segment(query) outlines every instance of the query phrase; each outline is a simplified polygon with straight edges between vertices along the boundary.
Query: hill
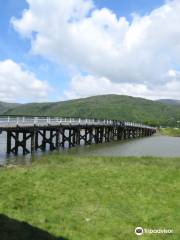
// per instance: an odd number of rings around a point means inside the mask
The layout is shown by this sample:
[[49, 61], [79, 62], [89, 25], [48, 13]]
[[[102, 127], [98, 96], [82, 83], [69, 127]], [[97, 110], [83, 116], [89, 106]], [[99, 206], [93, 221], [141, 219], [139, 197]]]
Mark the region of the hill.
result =
[[141, 98], [137, 98], [128, 96], [120, 95], [102, 95], [100, 96], [96, 96], [85, 98], [73, 100], [59, 102], [41, 103], [35, 103], [23, 104], [16, 107], [5, 112], [6, 115], [24, 115], [47, 116], [78, 117], [87, 118], [112, 119], [133, 121], [156, 125], [167, 125], [171, 126], [175, 125], [180, 118], [180, 106], [176, 106], [162, 103]]
[[0, 114], [4, 114], [6, 112], [11, 109], [13, 109], [20, 105], [21, 104], [14, 103], [10, 103], [0, 102]]

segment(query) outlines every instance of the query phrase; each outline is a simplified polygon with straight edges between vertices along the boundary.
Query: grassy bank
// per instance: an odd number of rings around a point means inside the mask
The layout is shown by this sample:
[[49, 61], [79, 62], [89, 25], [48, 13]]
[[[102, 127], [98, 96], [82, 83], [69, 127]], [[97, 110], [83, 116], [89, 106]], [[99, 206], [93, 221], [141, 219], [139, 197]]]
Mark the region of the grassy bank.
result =
[[161, 130], [160, 128], [160, 133], [164, 135], [176, 137], [180, 137], [180, 128], [162, 128]]
[[[176, 233], [170, 236], [158, 235], [145, 235], [140, 239], [180, 239], [180, 171], [180, 159], [156, 158], [124, 158], [98, 157], [94, 158], [90, 157], [64, 157], [53, 155], [49, 158], [45, 157], [31, 166], [21, 167], [4, 168], [0, 169], [0, 212], [4, 214], [0, 216], [0, 234], [4, 234], [3, 240], [7, 240], [11, 239], [18, 240], [62, 239], [77, 240], [126, 240], [139, 239], [134, 233], [135, 227], [140, 226], [147, 228], [173, 228]], [[8, 234], [13, 233], [13, 238], [7, 238]], [[33, 234], [30, 233], [35, 226], [37, 228]], [[41, 238], [40, 235], [45, 233], [46, 237]], [[2, 221], [6, 232], [2, 229]], [[62, 236], [62, 238], [56, 238], [52, 236]], [[30, 224], [21, 223], [22, 220]], [[16, 232], [21, 231], [20, 235]], [[35, 236], [36, 232], [40, 234]], [[49, 232], [49, 236], [45, 231]]]

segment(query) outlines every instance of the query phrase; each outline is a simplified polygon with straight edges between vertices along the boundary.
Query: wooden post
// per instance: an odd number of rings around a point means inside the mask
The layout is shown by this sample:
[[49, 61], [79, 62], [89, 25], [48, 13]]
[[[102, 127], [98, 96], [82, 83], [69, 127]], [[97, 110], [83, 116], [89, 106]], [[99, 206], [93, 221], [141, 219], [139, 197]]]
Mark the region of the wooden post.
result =
[[100, 143], [103, 143], [103, 127], [101, 127], [100, 130]]
[[73, 146], [77, 145], [76, 144], [76, 133], [77, 129], [73, 129]]
[[107, 131], [108, 137], [107, 138], [107, 142], [110, 142], [110, 128], [108, 127]]
[[7, 131], [7, 154], [10, 154], [11, 152], [11, 132], [9, 131]]
[[50, 130], [49, 145], [50, 143], [50, 150], [54, 150], [53, 137], [53, 130]]
[[136, 138], [136, 132], [134, 127], [132, 130], [132, 137], [135, 138]]
[[18, 145], [19, 141], [19, 132], [16, 132], [15, 135], [15, 155], [19, 154], [18, 153], [18, 149], [19, 143]]
[[92, 144], [93, 137], [92, 130], [93, 132], [93, 128], [91, 126], [89, 129], [89, 144]]
[[88, 138], [87, 140], [88, 136], [88, 131], [86, 126], [85, 131], [85, 136], [84, 141], [86, 146], [88, 143]]
[[104, 132], [105, 130], [104, 137], [104, 141], [107, 142], [107, 127], [105, 126]]
[[76, 144], [79, 145], [80, 145], [80, 137], [81, 129], [78, 128], [76, 132]]
[[43, 137], [42, 142], [42, 150], [45, 151], [46, 149], [46, 130], [43, 130], [42, 139]]
[[95, 135], [94, 133], [95, 138], [93, 139], [95, 139], [95, 143], [98, 143], [98, 131], [96, 126], [95, 128]]
[[132, 129], [128, 128], [128, 136], [129, 140], [131, 137], [131, 130]]
[[22, 143], [23, 151], [23, 155], [27, 154], [26, 153], [26, 132], [23, 132], [23, 145]]
[[110, 141], [113, 141], [114, 139], [113, 129], [114, 128], [110, 127]]
[[69, 141], [69, 148], [73, 147], [72, 146], [71, 137], [71, 127], [69, 130], [68, 143]]
[[65, 129], [63, 127], [61, 132], [62, 134], [62, 140], [61, 145], [63, 149], [65, 146], [65, 135], [64, 137], [65, 133]]
[[98, 143], [100, 143], [101, 139], [101, 129], [102, 128], [98, 127]]
[[38, 137], [39, 135], [38, 131], [39, 130], [35, 131], [35, 151], [37, 151], [39, 146], [39, 141]]
[[123, 131], [124, 141], [126, 138], [126, 128], [124, 128]]
[[60, 133], [58, 128], [56, 131], [56, 148], [58, 148], [60, 143]]
[[34, 135], [35, 137], [34, 130], [31, 134], [31, 153], [33, 153], [35, 148], [35, 145], [34, 142], [35, 144], [34, 139], [35, 141]]

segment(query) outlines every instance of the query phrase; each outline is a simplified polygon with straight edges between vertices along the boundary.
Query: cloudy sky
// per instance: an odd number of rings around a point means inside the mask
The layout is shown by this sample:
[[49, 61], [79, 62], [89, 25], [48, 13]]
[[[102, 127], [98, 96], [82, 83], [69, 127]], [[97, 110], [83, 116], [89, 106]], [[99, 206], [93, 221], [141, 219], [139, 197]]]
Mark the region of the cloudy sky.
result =
[[147, 98], [151, 99], [168, 98], [180, 99], [180, 0], [171, 0], [167, 1], [161, 0], [74, 0], [0, 0], [0, 101], [22, 102], [39, 101], [54, 101], [103, 94], [122, 94]]

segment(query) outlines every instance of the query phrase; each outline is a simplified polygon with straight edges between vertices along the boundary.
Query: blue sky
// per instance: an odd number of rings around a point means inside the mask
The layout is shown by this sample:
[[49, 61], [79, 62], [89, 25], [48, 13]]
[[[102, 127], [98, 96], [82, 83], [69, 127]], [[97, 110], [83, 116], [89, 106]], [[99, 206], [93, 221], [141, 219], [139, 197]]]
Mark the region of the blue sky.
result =
[[[53, 64], [40, 56], [35, 56], [30, 53], [31, 46], [30, 41], [22, 37], [15, 31], [10, 23], [10, 19], [13, 17], [21, 17], [22, 13], [28, 6], [27, 2], [24, 0], [7, 0], [5, 1], [1, 0], [0, 2], [1, 6], [0, 11], [0, 60], [8, 59], [12, 59], [18, 63], [22, 63], [26, 65], [28, 70], [32, 71], [41, 79], [45, 79], [53, 86], [57, 89], [57, 93], [55, 92], [49, 96], [49, 100], [53, 101], [57, 100], [59, 96], [58, 92], [62, 92], [67, 86], [68, 82], [68, 76], [66, 70], [62, 67], [54, 63]], [[61, 86], [60, 87], [57, 81], [59, 78], [63, 79]]]
[[[48, 52], [45, 48], [45, 53], [41, 49], [37, 51], [32, 51], [32, 37], [27, 36], [24, 29], [16, 28], [14, 23], [11, 22], [12, 17], [18, 20], [22, 20], [22, 11], [31, 7], [26, 1], [22, 0], [14, 1], [16, 0], [0, 0], [0, 61], [4, 61], [8, 59], [12, 60], [15, 63], [22, 66], [22, 71], [30, 72], [40, 81], [44, 81], [52, 87], [52, 90], [45, 95], [42, 100], [55, 101], [68, 98], [81, 97], [78, 93], [73, 92], [74, 90], [75, 81], [80, 84], [76, 76], [81, 75], [81, 81], [92, 84], [96, 84], [95, 81], [101, 82], [105, 78], [107, 78], [107, 86], [106, 90], [102, 90], [102, 93], [113, 93], [116, 85], [111, 86], [108, 91], [108, 80], [114, 84], [118, 84], [115, 76], [108, 73], [105, 73], [101, 70], [96, 71], [96, 68], [90, 63], [84, 64], [80, 56], [72, 58], [72, 57], [66, 59], [66, 57], [63, 50], [58, 53], [58, 61], [56, 58], [56, 52], [51, 51]], [[153, 10], [158, 8], [164, 4], [164, 1], [160, 0], [118, 0], [94, 0], [95, 9], [99, 10], [103, 8], [107, 8], [111, 12], [116, 15], [116, 18], [125, 17], [127, 22], [132, 23], [133, 19], [130, 13], [135, 13], [142, 17], [145, 15], [150, 15]], [[23, 102], [32, 101], [39, 101], [38, 97], [19, 97], [11, 95], [7, 100]], [[127, 76], [127, 84], [126, 81], [121, 84], [126, 87], [124, 91], [120, 91], [120, 93], [128, 94], [126, 85], [128, 84], [132, 84], [132, 81], [142, 87], [143, 81], [129, 80], [132, 76]], [[92, 94], [89, 90], [86, 95], [82, 95], [82, 97], [90, 95], [97, 94], [95, 90]], [[6, 100], [4, 96], [0, 94], [0, 100]], [[173, 76], [173, 72], [178, 69], [169, 69]], [[77, 48], [72, 50], [72, 54], [76, 53]], [[151, 89], [151, 87], [147, 82], [146, 88]], [[82, 76], [89, 77], [82, 80]], [[65, 50], [69, 48], [69, 46], [65, 46]], [[123, 89], [122, 85], [117, 87]], [[41, 8], [44, 9], [44, 3]], [[47, 25], [48, 23], [48, 14], [47, 16]], [[130, 90], [132, 86], [128, 85]], [[36, 30], [32, 30], [32, 32], [36, 32]], [[174, 65], [178, 65], [175, 61]], [[151, 96], [147, 96], [147, 98], [151, 98]], [[49, 39], [55, 42], [55, 40]], [[98, 67], [102, 68], [103, 66]]]
[[148, 13], [154, 9], [160, 6], [164, 3], [164, 0], [150, 0], [152, 1], [146, 0], [126, 0], [128, 1], [122, 0], [96, 0], [95, 2], [96, 4], [99, 8], [106, 7], [111, 9], [119, 15], [117, 16], [124, 16], [130, 19], [130, 17], [131, 13], [136, 12], [140, 14], [141, 15], [147, 14]]

